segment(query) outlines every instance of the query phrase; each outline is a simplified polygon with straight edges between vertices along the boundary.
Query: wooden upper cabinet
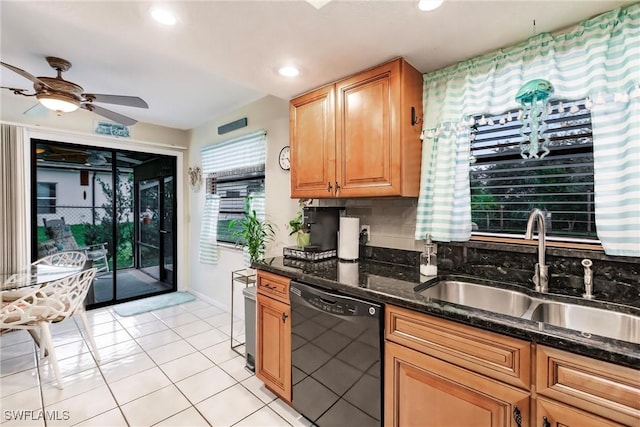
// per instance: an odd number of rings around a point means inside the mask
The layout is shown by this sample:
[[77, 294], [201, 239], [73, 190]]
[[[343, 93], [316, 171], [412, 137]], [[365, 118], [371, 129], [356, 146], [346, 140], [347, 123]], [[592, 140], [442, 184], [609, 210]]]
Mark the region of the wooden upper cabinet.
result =
[[422, 74], [405, 61], [399, 58], [301, 96], [291, 101], [290, 108], [291, 166], [291, 196], [319, 198], [334, 197], [417, 196], [419, 191], [421, 156], [420, 125], [412, 123], [412, 107], [417, 118], [422, 118]]
[[291, 197], [298, 198], [307, 198], [330, 197], [335, 195], [335, 85], [330, 85], [321, 88], [292, 100], [290, 104], [291, 193]]

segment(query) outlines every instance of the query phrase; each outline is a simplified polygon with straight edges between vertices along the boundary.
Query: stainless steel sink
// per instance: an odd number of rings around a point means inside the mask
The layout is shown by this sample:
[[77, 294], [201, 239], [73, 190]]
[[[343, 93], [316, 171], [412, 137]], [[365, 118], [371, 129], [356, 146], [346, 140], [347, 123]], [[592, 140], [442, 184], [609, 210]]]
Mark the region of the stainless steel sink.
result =
[[532, 298], [523, 293], [507, 289], [499, 288], [461, 281], [451, 280], [443, 280], [423, 290], [417, 290], [420, 294], [426, 297], [493, 312], [516, 317], [521, 317], [527, 310], [531, 304]]
[[531, 314], [531, 320], [578, 331], [588, 334], [593, 334], [634, 343], [640, 344], [640, 317], [618, 312], [590, 307], [574, 304], [543, 301], [538, 304]]

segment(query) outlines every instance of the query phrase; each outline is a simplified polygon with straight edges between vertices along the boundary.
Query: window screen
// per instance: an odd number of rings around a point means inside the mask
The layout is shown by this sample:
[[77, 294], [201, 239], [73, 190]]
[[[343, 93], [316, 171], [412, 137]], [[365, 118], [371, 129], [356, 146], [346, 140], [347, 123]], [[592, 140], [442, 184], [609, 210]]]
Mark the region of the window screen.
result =
[[37, 213], [42, 214], [56, 214], [56, 183], [37, 182]]
[[[472, 227], [475, 234], [524, 234], [530, 209], [539, 208], [546, 213], [548, 235], [565, 238], [596, 239], [593, 192], [593, 147], [590, 112], [585, 106], [584, 100], [576, 101], [553, 101], [549, 103], [551, 112], [546, 120], [548, 127], [545, 133], [550, 137], [550, 153], [544, 158], [523, 159], [520, 153], [521, 130], [522, 124], [513, 112], [490, 117], [476, 116], [471, 135], [470, 180], [471, 194]], [[529, 134], [528, 125], [524, 133]]]

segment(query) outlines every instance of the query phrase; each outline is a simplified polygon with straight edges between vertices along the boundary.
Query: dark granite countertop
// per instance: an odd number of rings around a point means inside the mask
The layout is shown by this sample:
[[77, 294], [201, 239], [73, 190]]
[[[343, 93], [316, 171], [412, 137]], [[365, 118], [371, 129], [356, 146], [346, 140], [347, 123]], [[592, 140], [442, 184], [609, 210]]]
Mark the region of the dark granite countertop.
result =
[[[254, 264], [255, 268], [284, 276], [298, 281], [376, 302], [389, 304], [444, 318], [498, 333], [565, 350], [636, 369], [640, 368], [640, 345], [593, 335], [584, 335], [580, 332], [556, 327], [539, 322], [508, 316], [428, 298], [413, 290], [421, 281], [418, 267], [367, 260], [356, 263], [340, 262], [336, 259], [313, 263], [280, 257], [276, 257]], [[493, 286], [512, 288], [538, 298], [582, 304], [640, 315], [640, 309], [633, 307], [550, 294], [539, 294], [524, 286], [511, 283], [492, 281]], [[452, 273], [440, 270], [438, 274], [443, 276]], [[459, 279], [465, 276], [456, 275]]]

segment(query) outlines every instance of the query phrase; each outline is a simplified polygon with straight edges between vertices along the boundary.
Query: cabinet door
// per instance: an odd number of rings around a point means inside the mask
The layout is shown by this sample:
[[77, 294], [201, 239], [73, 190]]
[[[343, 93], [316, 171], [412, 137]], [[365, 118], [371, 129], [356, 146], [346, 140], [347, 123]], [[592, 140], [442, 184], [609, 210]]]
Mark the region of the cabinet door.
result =
[[568, 405], [556, 402], [539, 397], [536, 401], [536, 421], [532, 424], [536, 427], [591, 427], [614, 426], [622, 426], [622, 425]]
[[329, 85], [294, 99], [290, 103], [290, 134], [291, 166], [290, 173], [292, 198], [323, 198], [335, 196], [335, 108], [334, 85]]
[[399, 345], [387, 342], [385, 348], [385, 426], [409, 427], [410, 426], [432, 427], [451, 426], [485, 426], [489, 427], [508, 426], [517, 426], [514, 416], [514, 411], [518, 412], [522, 418], [522, 426], [528, 426], [530, 393], [518, 389]]
[[257, 309], [256, 360], [256, 376], [263, 381], [265, 385], [287, 402], [291, 402], [291, 341], [290, 306], [258, 293], [257, 298]]
[[400, 101], [400, 61], [394, 61], [336, 83], [337, 102], [336, 113], [336, 176], [339, 187], [336, 196], [345, 197], [401, 195], [401, 181], [400, 136], [398, 112]]
[[537, 365], [536, 374], [536, 388], [537, 394], [573, 407], [580, 408], [598, 415], [606, 419], [614, 420], [624, 425], [631, 425], [640, 426], [640, 372], [637, 370], [544, 346], [538, 344], [536, 352]]

